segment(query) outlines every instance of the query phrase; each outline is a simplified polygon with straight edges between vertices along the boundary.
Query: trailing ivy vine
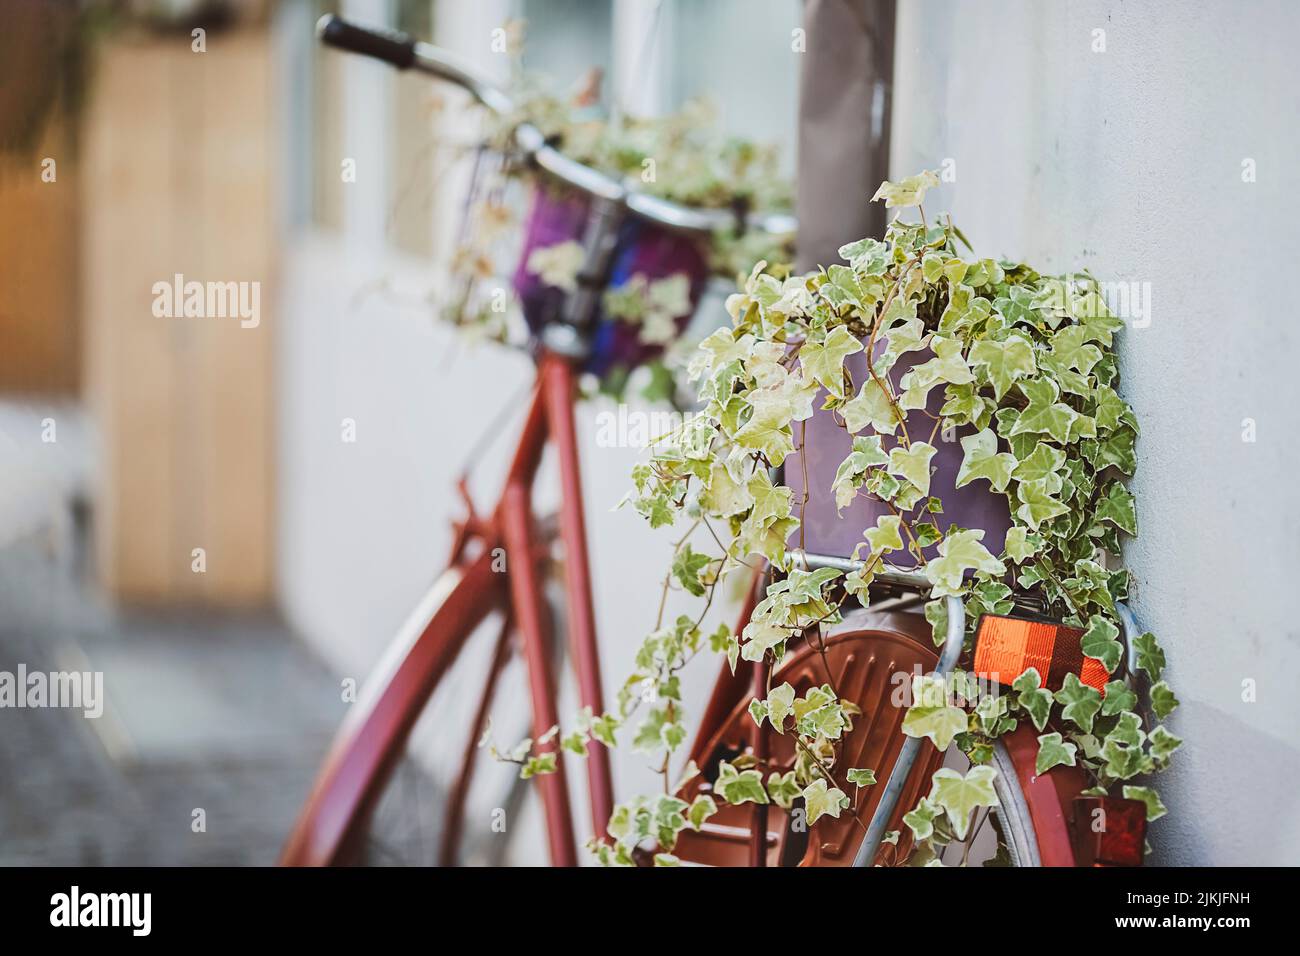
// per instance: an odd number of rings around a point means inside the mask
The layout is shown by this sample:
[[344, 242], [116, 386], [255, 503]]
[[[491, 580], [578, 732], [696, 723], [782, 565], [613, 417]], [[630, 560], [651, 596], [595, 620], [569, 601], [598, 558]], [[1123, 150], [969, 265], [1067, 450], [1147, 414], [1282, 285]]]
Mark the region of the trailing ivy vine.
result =
[[[629, 864], [652, 842], [655, 863], [669, 866], [681, 831], [702, 826], [722, 802], [803, 805], [809, 826], [846, 810], [852, 788], [874, 785], [873, 769], [839, 765], [838, 745], [868, 702], [840, 699], [829, 682], [800, 696], [784, 681], [750, 704], [752, 719], [794, 739], [799, 755], [794, 769], [781, 775], [747, 754], [722, 764], [711, 792], [688, 803], [677, 795], [696, 766], [672, 773], [673, 756], [688, 738], [678, 672], [704, 650], [736, 661], [779, 663], [792, 645], [837, 622], [846, 599], [869, 604], [871, 579], [884, 565], [922, 571], [933, 587], [926, 612], [940, 644], [946, 627], [943, 598], [958, 594], [967, 605], [968, 645], [980, 613], [1009, 613], [1014, 591], [1036, 595], [1051, 616], [1083, 630], [1082, 651], [1116, 676], [1122, 662], [1118, 605], [1128, 595], [1129, 572], [1114, 567], [1122, 536], [1137, 534], [1135, 500], [1123, 482], [1136, 468], [1137, 417], [1119, 394], [1114, 338], [1121, 328], [1089, 274], [1042, 275], [1026, 264], [976, 257], [952, 221], [929, 222], [920, 203], [938, 178], [929, 172], [880, 186], [874, 198], [917, 215], [892, 219], [883, 241], [866, 238], [840, 248], [843, 261], [798, 277], [760, 261], [726, 304], [733, 322], [702, 342], [690, 366], [701, 410], [654, 446], [649, 460], [635, 467], [629, 502], [655, 528], [680, 526], [663, 589], [679, 588], [704, 600], [697, 615], [656, 621], [610, 714], [583, 713], [562, 747], [582, 754], [591, 738], [644, 751], [661, 767], [663, 791], [618, 805], [606, 839], [589, 844], [602, 863]], [[1004, 694], [983, 694], [970, 672], [915, 677], [902, 731], [945, 750], [954, 744], [971, 760], [968, 772], [940, 769], [929, 791], [904, 817], [913, 837], [912, 864], [937, 864], [946, 844], [970, 841], [995, 799], [991, 742], [1027, 720], [1039, 734], [1038, 773], [1067, 764], [1087, 770], [1094, 793], [1141, 799], [1152, 821], [1166, 813], [1158, 793], [1138, 780], [1165, 768], [1181, 741], [1161, 724], [1179, 703], [1163, 677], [1165, 657], [1153, 634], [1142, 634], [1132, 647], [1146, 697], [1114, 675], [1102, 693], [1070, 674], [1058, 691], [1043, 688], [1044, 675], [1028, 669]], [[819, 407], [853, 438], [831, 487], [809, 489], [845, 507], [862, 495], [887, 506], [890, 513], [862, 531], [860, 571], [803, 570], [791, 553], [806, 502], [772, 473], [803, 446], [804, 424]], [[999, 555], [986, 547], [985, 530], [945, 522], [944, 503], [930, 494], [936, 438], [945, 428], [965, 432], [956, 487], [978, 482], [1005, 499], [1012, 523]], [[721, 581], [764, 560], [776, 571], [743, 634], [701, 628]], [[530, 774], [548, 757], [527, 744], [513, 755]], [[854, 380], [844, 360], [865, 351], [867, 373]], [[944, 400], [937, 416], [926, 410], [936, 389]]]

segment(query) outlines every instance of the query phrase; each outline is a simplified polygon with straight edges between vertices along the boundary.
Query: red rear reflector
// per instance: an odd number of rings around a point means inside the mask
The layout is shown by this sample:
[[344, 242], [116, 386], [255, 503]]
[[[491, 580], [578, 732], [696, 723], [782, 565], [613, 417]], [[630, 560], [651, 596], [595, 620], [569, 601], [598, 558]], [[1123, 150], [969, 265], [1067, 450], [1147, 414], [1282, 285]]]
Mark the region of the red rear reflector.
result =
[[1109, 677], [1100, 661], [1083, 656], [1080, 644], [1083, 631], [1050, 621], [1037, 621], [986, 614], [980, 620], [976, 635], [974, 671], [977, 676], [1007, 685], [1011, 684], [1030, 667], [1036, 668], [1046, 688], [1059, 690], [1067, 674], [1075, 673], [1081, 682], [1102, 691]]
[[1140, 866], [1143, 860], [1147, 825], [1145, 804], [1139, 800], [1110, 797], [1090, 797], [1080, 796], [1073, 801], [1074, 815], [1073, 827], [1076, 866]]

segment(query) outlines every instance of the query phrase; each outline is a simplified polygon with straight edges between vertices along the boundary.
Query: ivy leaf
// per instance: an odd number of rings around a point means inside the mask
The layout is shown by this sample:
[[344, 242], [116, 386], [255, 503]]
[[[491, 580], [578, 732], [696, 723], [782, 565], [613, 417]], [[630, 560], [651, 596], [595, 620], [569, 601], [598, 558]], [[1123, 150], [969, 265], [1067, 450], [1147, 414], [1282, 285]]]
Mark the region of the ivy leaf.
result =
[[934, 834], [934, 820], [942, 811], [941, 807], [927, 797], [921, 799], [913, 810], [903, 816], [903, 821], [912, 831], [915, 841], [919, 842], [930, 839]]
[[861, 769], [855, 768], [847, 770], [846, 777], [849, 783], [852, 783], [859, 787], [863, 787], [873, 785], [877, 783], [874, 771], [870, 769]]
[[1114, 481], [1108, 487], [1102, 499], [1097, 503], [1096, 516], [1099, 521], [1107, 521], [1131, 535], [1137, 535], [1137, 523], [1134, 497], [1119, 481]]
[[780, 775], [775, 771], [770, 773], [767, 782], [767, 790], [773, 803], [785, 809], [790, 809], [793, 804], [794, 799], [801, 795], [801, 788], [795, 781], [796, 772], [792, 770]]
[[730, 762], [722, 761], [719, 765], [717, 778], [714, 784], [714, 792], [719, 794], [728, 804], [735, 805], [750, 802], [761, 804], [769, 803], [768, 795], [763, 786], [760, 771], [753, 769], [738, 771]]
[[1074, 673], [1068, 673], [1065, 678], [1061, 689], [1056, 692], [1055, 700], [1063, 706], [1062, 717], [1073, 722], [1086, 733], [1091, 733], [1094, 719], [1101, 707], [1101, 694], [1094, 688], [1082, 683]]
[[990, 429], [986, 428], [979, 432], [961, 439], [964, 456], [954, 486], [959, 488], [978, 478], [988, 480], [995, 491], [1004, 492], [1016, 465], [1016, 458], [1008, 452], [998, 452], [997, 435]]
[[1004, 548], [1006, 557], [1019, 564], [1038, 553], [1044, 545], [1043, 539], [1038, 534], [1030, 534], [1025, 527], [1016, 525], [1010, 528], [1006, 534]]
[[863, 384], [856, 397], [850, 400], [840, 408], [840, 412], [845, 421], [845, 427], [851, 433], [856, 433], [869, 425], [873, 431], [881, 435], [893, 435], [897, 427], [898, 417], [889, 398], [875, 378], [868, 378]]
[[1122, 790], [1123, 798], [1141, 800], [1147, 806], [1147, 822], [1149, 823], [1167, 814], [1167, 810], [1155, 789], [1148, 787], [1125, 785]]
[[707, 794], [698, 794], [691, 804], [686, 814], [687, 821], [693, 830], [699, 831], [706, 820], [718, 812], [718, 808], [712, 797]]
[[592, 720], [590, 729], [592, 737], [611, 748], [617, 747], [617, 743], [614, 733], [621, 724], [620, 718], [608, 713]]
[[[993, 306], [988, 300], [977, 295], [971, 285], [960, 283], [951, 288], [948, 305], [940, 316], [938, 330], [948, 335], [965, 335], [988, 318], [992, 311]], [[952, 275], [956, 275], [959, 270], [954, 266]]]
[[971, 819], [971, 813], [978, 807], [992, 807], [998, 804], [993, 782], [996, 774], [991, 765], [972, 766], [965, 776], [950, 768], [942, 768], [933, 774], [931, 799], [943, 808], [956, 838], [961, 841], [965, 839]]
[[1104, 761], [1104, 770], [1107, 775], [1117, 780], [1125, 780], [1151, 771], [1154, 765], [1152, 759], [1145, 754], [1139, 746], [1128, 747], [1109, 737], [1101, 748], [1101, 756]]
[[1117, 428], [1120, 423], [1131, 411], [1128, 405], [1118, 394], [1114, 389], [1107, 385], [1098, 385], [1095, 390], [1094, 397], [1097, 406], [1094, 412], [1094, 416], [1097, 427], [1101, 432], [1109, 432]]
[[1100, 660], [1108, 673], [1113, 673], [1118, 665], [1123, 653], [1123, 646], [1116, 638], [1119, 633], [1119, 628], [1100, 614], [1094, 614], [1089, 619], [1088, 627], [1081, 639], [1081, 650], [1085, 656]]
[[1043, 318], [1043, 314], [1032, 292], [1020, 286], [1013, 286], [1005, 297], [1000, 297], [994, 300], [993, 305], [1009, 322], [1037, 327]]
[[1087, 375], [1093, 367], [1103, 357], [1096, 345], [1088, 344], [1089, 331], [1080, 325], [1067, 325], [1052, 336], [1050, 353], [1044, 357], [1044, 363], [1055, 369], [1075, 369], [1082, 375]]
[[1134, 747], [1139, 746], [1147, 738], [1141, 727], [1141, 718], [1135, 713], [1131, 711], [1121, 713], [1115, 725], [1106, 736], [1107, 741], [1113, 740], [1121, 745]]
[[837, 507], [841, 509], [849, 504], [856, 495], [857, 486], [868, 469], [888, 463], [890, 456], [882, 449], [879, 435], [872, 435], [854, 437], [851, 451], [838, 468], [832, 487], [836, 495]]
[[838, 254], [841, 259], [849, 262], [854, 271], [870, 274], [884, 274], [888, 252], [888, 247], [878, 239], [867, 237], [839, 247]]
[[1136, 667], [1146, 673], [1152, 681], [1159, 681], [1166, 663], [1166, 658], [1154, 635], [1148, 632], [1141, 635], [1134, 640], [1133, 644], [1136, 656]]
[[1098, 445], [1094, 463], [1098, 471], [1110, 466], [1114, 466], [1126, 475], [1134, 475], [1137, 463], [1135, 450], [1136, 432], [1130, 428], [1123, 428], [1116, 431]]
[[572, 292], [576, 290], [578, 273], [585, 258], [585, 254], [582, 244], [572, 239], [549, 246], [535, 248], [528, 257], [526, 268], [528, 273], [537, 275], [544, 284]]
[[936, 336], [931, 339], [930, 347], [936, 356], [927, 362], [914, 367], [899, 383], [906, 389], [916, 388], [923, 389], [936, 383], [942, 382], [957, 386], [974, 382], [974, 376], [962, 354], [963, 341], [958, 337], [942, 338]]
[[783, 734], [783, 725], [785, 720], [793, 711], [792, 707], [795, 696], [795, 690], [787, 681], [774, 688], [769, 692], [767, 700], [768, 715], [774, 729]]
[[884, 181], [871, 198], [872, 202], [884, 199], [887, 208], [916, 206], [921, 204], [927, 190], [939, 186], [939, 177], [932, 171], [924, 171], [919, 174], [911, 176], [897, 182]]
[[1120, 680], [1109, 681], [1105, 686], [1103, 702], [1101, 712], [1102, 716], [1111, 716], [1133, 709], [1137, 703], [1137, 696], [1124, 681]]
[[914, 702], [905, 715], [902, 724], [903, 733], [912, 737], [928, 737], [938, 750], [943, 751], [947, 749], [956, 735], [966, 731], [969, 723], [965, 710], [949, 704], [946, 682], [943, 677], [934, 675], [918, 675], [913, 678], [912, 689]]
[[1112, 343], [1113, 333], [1125, 327], [1123, 321], [1113, 315], [1103, 299], [1094, 288], [1079, 299], [1076, 309], [1083, 327], [1087, 332], [1090, 340], [1099, 342], [1109, 348]]
[[549, 751], [544, 753], [530, 757], [521, 768], [519, 774], [520, 779], [529, 779], [535, 776], [550, 774], [557, 772], [557, 752]]
[[1182, 744], [1182, 739], [1171, 733], [1163, 725], [1155, 728], [1150, 735], [1149, 739], [1151, 756], [1159, 761], [1166, 761]]
[[933, 522], [920, 522], [913, 525], [912, 530], [918, 546], [926, 548], [942, 540], [943, 535]]
[[634, 749], [640, 752], [652, 753], [658, 750], [662, 744], [661, 732], [668, 722], [666, 709], [662, 708], [652, 708], [638, 726], [632, 745]]
[[923, 319], [911, 317], [881, 330], [877, 341], [884, 340], [887, 346], [876, 361], [877, 375], [893, 367], [899, 358], [906, 353], [922, 350], [927, 347], [929, 336], [925, 333]]
[[937, 449], [926, 442], [914, 442], [909, 449], [897, 447], [890, 451], [889, 472], [904, 478], [919, 491], [921, 495], [928, 495], [930, 483], [930, 469], [929, 464]]
[[811, 737], [820, 735], [829, 739], [838, 739], [843, 733], [847, 725], [845, 720], [843, 708], [836, 700], [821, 707], [807, 711], [797, 719], [797, 729], [800, 734]]
[[679, 858], [669, 853], [656, 853], [653, 858], [653, 867], [677, 867], [682, 866]]
[[720, 369], [738, 360], [742, 360], [749, 354], [755, 341], [754, 336], [747, 333], [737, 336], [734, 329], [722, 327], [716, 330], [703, 340], [698, 347], [705, 359], [698, 367], [698, 374], [704, 374], [716, 369]]
[[1035, 728], [1041, 731], [1046, 727], [1054, 697], [1050, 691], [1041, 687], [1041, 676], [1036, 668], [1030, 666], [1012, 684], [1013, 690], [1018, 692], [1017, 703], [1028, 713]]
[[1180, 703], [1166, 682], [1161, 680], [1150, 687], [1150, 695], [1152, 711], [1158, 720], [1163, 720], [1175, 710]]
[[1075, 766], [1075, 756], [1077, 748], [1073, 743], [1064, 742], [1061, 734], [1057, 732], [1041, 735], [1037, 738], [1040, 745], [1035, 764], [1035, 773], [1041, 775], [1057, 765]]
[[941, 598], [926, 602], [924, 609], [924, 616], [931, 626], [933, 643], [936, 647], [941, 646], [946, 642], [948, 623], [947, 602]]
[[977, 342], [971, 347], [969, 359], [971, 365], [985, 368], [990, 382], [994, 385], [995, 396], [999, 402], [1016, 381], [1034, 375], [1037, 370], [1032, 347], [1028, 341], [1017, 333], [1000, 342], [984, 339]]
[[586, 758], [589, 754], [588, 747], [588, 735], [580, 730], [575, 730], [562, 738], [560, 743], [561, 749], [571, 752], [578, 756]]
[[755, 500], [748, 520], [757, 524], [764, 525], [775, 519], [783, 518], [789, 515], [791, 510], [792, 490], [784, 486], [773, 485], [767, 471], [759, 469], [748, 481], [747, 488]]
[[754, 503], [754, 497], [745, 484], [734, 479], [724, 461], [715, 461], [711, 467], [707, 488], [700, 494], [700, 503], [702, 508], [711, 513], [723, 517], [727, 517], [747, 511]]
[[1032, 531], [1037, 531], [1042, 524], [1068, 512], [1068, 508], [1050, 493], [1046, 478], [1035, 481], [1024, 481], [1017, 486], [1016, 493], [1017, 499], [1021, 502], [1015, 513]]
[[992, 400], [978, 393], [976, 385], [971, 384], [946, 387], [944, 394], [946, 401], [940, 409], [940, 416], [951, 421], [943, 423], [946, 429], [950, 423], [957, 426], [971, 425], [978, 429], [987, 428], [997, 407]]
[[823, 343], [806, 342], [800, 349], [799, 358], [806, 379], [814, 380], [824, 386], [830, 394], [840, 399], [844, 399], [844, 361], [846, 357], [863, 350], [863, 344], [844, 326], [837, 326], [827, 336]]
[[926, 576], [933, 586], [932, 597], [938, 597], [960, 593], [965, 572], [969, 570], [982, 571], [991, 575], [999, 576], [1005, 573], [1005, 566], [981, 544], [984, 532], [978, 528], [953, 532], [937, 545], [940, 557], [928, 561], [925, 570]]
[[776, 625], [767, 620], [751, 620], [742, 633], [745, 642], [740, 649], [740, 655], [745, 661], [760, 662], [768, 651], [790, 638], [792, 632], [790, 628]]
[[696, 596], [703, 596], [706, 588], [700, 578], [701, 573], [714, 561], [709, 555], [694, 551], [688, 542], [676, 554], [672, 563], [671, 572], [675, 579], [690, 593]]
[[802, 795], [804, 799], [808, 825], [813, 825], [823, 816], [839, 817], [841, 810], [848, 807], [850, 800], [839, 788], [828, 787], [826, 780], [819, 778], [804, 789]]
[[753, 412], [752, 418], [732, 436], [738, 446], [761, 452], [774, 467], [779, 466], [794, 449], [790, 425], [794, 412], [793, 404], [789, 398], [772, 389], [759, 389], [750, 393], [749, 399]]
[[1068, 444], [1071, 426], [1079, 414], [1064, 403], [1058, 402], [1059, 390], [1055, 382], [1048, 378], [1038, 378], [1020, 382], [1018, 387], [1030, 404], [1021, 412], [1010, 432], [1011, 436], [1029, 433], [1049, 435], [1061, 444]]
[[904, 545], [900, 532], [901, 524], [901, 518], [896, 515], [885, 515], [877, 519], [876, 527], [867, 529], [863, 534], [870, 546], [872, 554], [882, 554], [903, 549]]
[[1030, 455], [1016, 465], [1012, 475], [1017, 481], [1026, 482], [1046, 479], [1060, 471], [1065, 462], [1065, 453], [1047, 444], [1041, 442], [1036, 444]]
[[1001, 582], [989, 580], [977, 582], [972, 591], [972, 611], [1002, 615], [1010, 613], [1014, 606], [1011, 589]]

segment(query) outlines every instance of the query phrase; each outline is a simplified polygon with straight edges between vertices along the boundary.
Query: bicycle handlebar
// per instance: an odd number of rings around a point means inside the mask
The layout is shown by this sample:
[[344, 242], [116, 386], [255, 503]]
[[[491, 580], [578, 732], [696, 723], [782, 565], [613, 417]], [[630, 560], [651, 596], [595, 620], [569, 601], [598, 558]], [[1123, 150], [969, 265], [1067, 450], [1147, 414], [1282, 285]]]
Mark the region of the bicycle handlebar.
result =
[[[533, 124], [521, 123], [513, 132], [514, 143], [529, 161], [549, 175], [596, 198], [623, 205], [630, 214], [657, 225], [679, 231], [709, 235], [721, 229], [740, 227], [773, 235], [792, 235], [798, 224], [792, 215], [781, 213], [753, 213], [742, 216], [734, 210], [694, 208], [644, 193], [565, 155], [547, 143], [543, 134]], [[509, 96], [451, 53], [430, 43], [417, 41], [403, 32], [359, 26], [330, 13], [318, 20], [317, 33], [323, 44], [378, 59], [402, 70], [412, 69], [464, 87], [477, 101], [498, 115], [510, 114], [515, 106]]]

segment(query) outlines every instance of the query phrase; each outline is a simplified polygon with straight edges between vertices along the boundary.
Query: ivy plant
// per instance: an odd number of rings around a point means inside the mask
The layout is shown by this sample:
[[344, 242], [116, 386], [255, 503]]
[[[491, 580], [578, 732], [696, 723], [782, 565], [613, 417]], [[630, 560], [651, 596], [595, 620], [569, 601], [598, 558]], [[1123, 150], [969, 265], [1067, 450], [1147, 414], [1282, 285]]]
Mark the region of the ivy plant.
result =
[[[679, 526], [663, 589], [682, 589], [703, 601], [699, 614], [659, 622], [642, 646], [612, 713], [579, 719], [575, 737], [630, 746], [651, 756], [662, 772], [663, 792], [619, 805], [606, 840], [590, 844], [602, 863], [629, 864], [652, 842], [657, 864], [671, 864], [679, 833], [702, 825], [722, 801], [804, 805], [808, 825], [843, 813], [855, 788], [874, 785], [873, 769], [840, 765], [838, 745], [868, 702], [842, 699], [829, 681], [800, 695], [783, 681], [749, 704], [752, 720], [794, 740], [799, 760], [783, 775], [747, 754], [723, 763], [710, 794], [688, 804], [677, 795], [699, 768], [670, 769], [687, 736], [678, 673], [700, 653], [777, 664], [798, 641], [815, 640], [850, 597], [867, 606], [873, 577], [885, 565], [924, 572], [932, 588], [926, 612], [939, 644], [946, 629], [944, 597], [958, 595], [967, 608], [968, 646], [981, 613], [1008, 613], [1014, 592], [1034, 594], [1053, 617], [1083, 631], [1082, 651], [1113, 675], [1102, 693], [1070, 674], [1056, 691], [1032, 668], [999, 694], [984, 694], [969, 672], [915, 677], [902, 731], [944, 750], [955, 744], [970, 760], [968, 771], [937, 770], [928, 792], [903, 818], [913, 837], [910, 863], [936, 866], [951, 843], [970, 844], [995, 803], [992, 741], [1027, 721], [1039, 736], [1038, 773], [1063, 764], [1084, 768], [1095, 792], [1143, 800], [1153, 821], [1166, 811], [1155, 789], [1138, 782], [1166, 767], [1181, 741], [1161, 724], [1179, 704], [1163, 675], [1165, 655], [1153, 635], [1144, 633], [1133, 645], [1137, 669], [1149, 685], [1146, 702], [1118, 675], [1122, 651], [1117, 604], [1129, 593], [1129, 573], [1115, 566], [1123, 536], [1137, 534], [1135, 499], [1123, 481], [1135, 471], [1138, 419], [1119, 393], [1116, 336], [1122, 327], [1089, 274], [1045, 275], [1022, 263], [978, 257], [951, 220], [928, 221], [921, 202], [938, 177], [927, 172], [882, 186], [873, 198], [899, 210], [882, 239], [864, 238], [839, 249], [842, 261], [799, 276], [760, 260], [726, 304], [733, 322], [702, 341], [690, 366], [701, 409], [653, 447], [648, 461], [635, 466], [628, 501], [654, 528]], [[845, 507], [864, 496], [890, 512], [862, 531], [859, 571], [803, 570], [790, 552], [808, 499], [772, 475], [804, 445], [804, 424], [819, 408], [848, 433], [852, 444], [830, 487], [808, 489]], [[999, 554], [990, 550], [983, 530], [946, 521], [944, 503], [930, 494], [937, 440], [944, 434], [964, 436], [955, 487], [976, 484], [1005, 499], [1012, 524]], [[766, 561], [775, 573], [742, 634], [701, 628], [721, 581]], [[867, 356], [866, 373], [853, 377], [845, 359], [861, 352]]]

